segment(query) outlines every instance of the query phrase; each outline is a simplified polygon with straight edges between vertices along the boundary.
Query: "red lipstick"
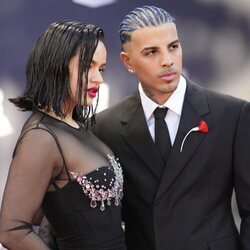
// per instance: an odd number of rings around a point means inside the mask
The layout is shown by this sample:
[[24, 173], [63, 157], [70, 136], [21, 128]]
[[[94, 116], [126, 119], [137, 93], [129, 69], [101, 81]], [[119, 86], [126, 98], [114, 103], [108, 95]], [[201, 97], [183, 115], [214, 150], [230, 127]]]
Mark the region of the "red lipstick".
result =
[[99, 88], [97, 87], [90, 87], [89, 89], [88, 87], [87, 93], [88, 91], [88, 95], [92, 98], [94, 98], [99, 90]]

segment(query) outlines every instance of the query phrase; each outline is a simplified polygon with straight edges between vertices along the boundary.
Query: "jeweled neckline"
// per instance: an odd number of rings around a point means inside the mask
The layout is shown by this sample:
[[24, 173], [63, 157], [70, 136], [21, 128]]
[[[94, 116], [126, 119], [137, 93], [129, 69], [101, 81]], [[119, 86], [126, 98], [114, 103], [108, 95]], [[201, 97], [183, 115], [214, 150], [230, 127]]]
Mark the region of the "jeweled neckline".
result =
[[[119, 206], [121, 200], [123, 195], [123, 180], [122, 169], [119, 163], [115, 157], [108, 154], [108, 158], [111, 164], [112, 165], [107, 168], [114, 172], [114, 179], [109, 182], [111, 183], [104, 185], [104, 184], [99, 187], [96, 187], [98, 184], [93, 183], [92, 177], [90, 175], [91, 173], [99, 171], [101, 169], [102, 171], [104, 167], [99, 168], [92, 171], [85, 175], [82, 175], [78, 173], [69, 171], [74, 180], [76, 180], [82, 188], [84, 194], [91, 199], [90, 206], [93, 208], [97, 207], [98, 202], [100, 202], [100, 210], [103, 211], [105, 210], [105, 201], [109, 207], [112, 203], [113, 199], [114, 205]], [[105, 171], [103, 174], [106, 175]]]

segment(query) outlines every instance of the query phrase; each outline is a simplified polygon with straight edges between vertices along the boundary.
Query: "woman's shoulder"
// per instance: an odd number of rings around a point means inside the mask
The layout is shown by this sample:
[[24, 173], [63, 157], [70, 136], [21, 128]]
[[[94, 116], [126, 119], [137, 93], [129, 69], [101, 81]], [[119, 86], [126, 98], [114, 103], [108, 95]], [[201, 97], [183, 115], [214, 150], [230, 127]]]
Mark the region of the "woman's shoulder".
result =
[[19, 137], [17, 141], [17, 145], [21, 142], [25, 141], [29, 141], [37, 144], [44, 145], [54, 144], [57, 136], [56, 135], [52, 128], [51, 128], [46, 124], [46, 120], [44, 116], [41, 112], [38, 112], [34, 111], [28, 118], [24, 124]]

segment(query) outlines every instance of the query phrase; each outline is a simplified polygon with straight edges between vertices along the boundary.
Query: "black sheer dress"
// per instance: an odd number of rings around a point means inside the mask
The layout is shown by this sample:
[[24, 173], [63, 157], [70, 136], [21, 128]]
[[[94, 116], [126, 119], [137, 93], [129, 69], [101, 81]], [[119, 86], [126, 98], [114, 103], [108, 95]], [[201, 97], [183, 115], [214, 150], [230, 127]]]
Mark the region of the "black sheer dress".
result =
[[[126, 250], [123, 230], [121, 226], [121, 204], [123, 179], [121, 167], [110, 149], [89, 131], [80, 125], [77, 129], [65, 123], [42, 112], [36, 110], [25, 123], [15, 149], [13, 160], [10, 169], [9, 177], [11, 181], [7, 182], [5, 194], [3, 198], [3, 212], [11, 219], [5, 223], [7, 230], [18, 230], [20, 240], [19, 244], [23, 244], [23, 248], [19, 245], [20, 249], [46, 249], [37, 245], [44, 245], [31, 229], [33, 213], [41, 206], [55, 233], [60, 250]], [[12, 198], [18, 206], [10, 206]]]

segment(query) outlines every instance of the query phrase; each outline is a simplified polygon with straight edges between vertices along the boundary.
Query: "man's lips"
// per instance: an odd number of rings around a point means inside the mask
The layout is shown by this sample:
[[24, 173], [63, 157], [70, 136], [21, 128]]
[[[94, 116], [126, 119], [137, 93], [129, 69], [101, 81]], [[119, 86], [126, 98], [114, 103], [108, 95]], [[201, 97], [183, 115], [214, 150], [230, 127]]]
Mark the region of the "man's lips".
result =
[[99, 90], [99, 88], [97, 87], [91, 87], [90, 89], [89, 87], [87, 91], [89, 96], [93, 98], [94, 98]]
[[172, 81], [175, 77], [177, 73], [174, 71], [170, 71], [172, 72], [166, 72], [159, 75], [159, 78], [163, 80], [168, 82]]

